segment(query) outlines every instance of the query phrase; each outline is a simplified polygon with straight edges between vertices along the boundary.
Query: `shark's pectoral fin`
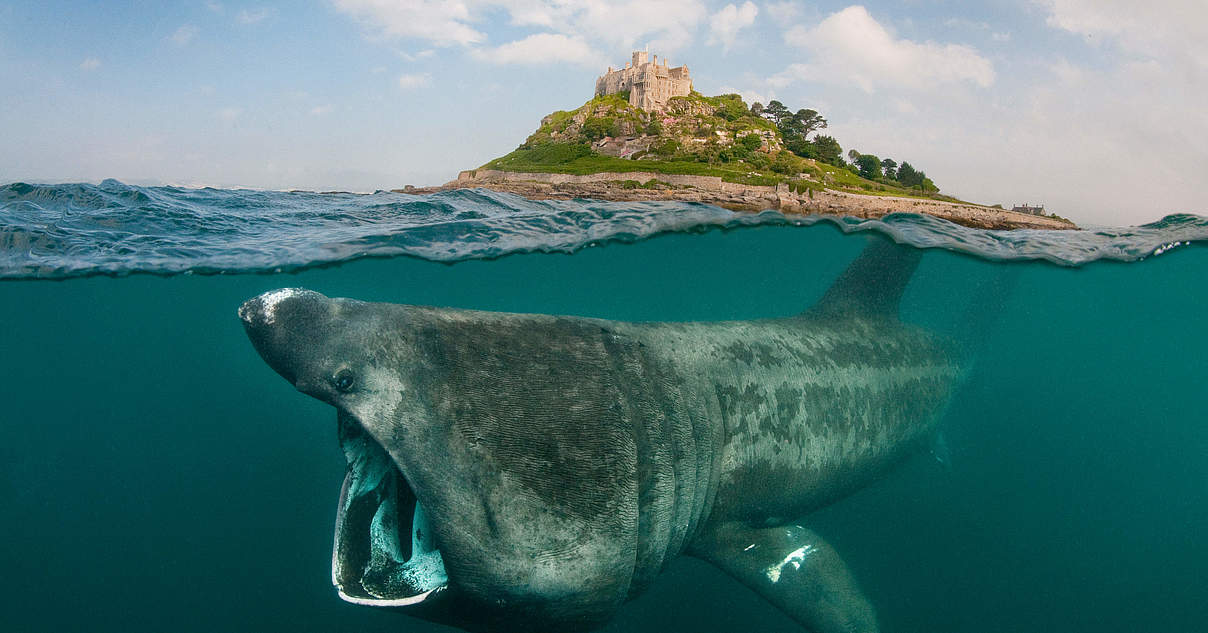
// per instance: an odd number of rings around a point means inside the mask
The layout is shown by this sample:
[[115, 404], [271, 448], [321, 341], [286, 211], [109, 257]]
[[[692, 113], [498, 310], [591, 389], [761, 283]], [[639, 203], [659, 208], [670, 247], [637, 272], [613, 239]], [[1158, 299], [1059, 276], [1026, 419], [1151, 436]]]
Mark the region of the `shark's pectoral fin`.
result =
[[866, 633], [878, 631], [874, 609], [859, 589], [852, 575], [833, 548], [815, 532], [799, 526], [786, 526], [771, 528], [752, 528], [736, 523], [728, 523], [712, 528], [697, 538], [692, 547], [691, 554], [710, 562], [758, 593], [803, 626], [816, 633]]

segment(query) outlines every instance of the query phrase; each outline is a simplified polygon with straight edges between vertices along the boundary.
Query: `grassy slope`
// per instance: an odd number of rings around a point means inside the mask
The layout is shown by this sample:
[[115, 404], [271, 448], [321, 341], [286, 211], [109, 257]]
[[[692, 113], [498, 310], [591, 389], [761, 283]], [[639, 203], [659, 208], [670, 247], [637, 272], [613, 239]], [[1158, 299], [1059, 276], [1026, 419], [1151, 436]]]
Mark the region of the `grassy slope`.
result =
[[[790, 176], [743, 162], [703, 162], [691, 156], [676, 156], [669, 160], [646, 158], [636, 160], [613, 157], [595, 153], [586, 142], [561, 142], [548, 140], [551, 134], [565, 129], [573, 117], [585, 108], [606, 108], [611, 118], [632, 120], [643, 115], [617, 94], [594, 98], [576, 111], [560, 111], [553, 113], [525, 143], [511, 153], [485, 163], [481, 168], [520, 172], [586, 174], [605, 172], [623, 172], [644, 171], [669, 174], [716, 176], [726, 181], [744, 184], [772, 186], [787, 181], [798, 190], [825, 188], [859, 194], [918, 198], [962, 202], [954, 198], [936, 194], [926, 194], [894, 185], [867, 180], [843, 168], [798, 157], [785, 150], [781, 159], [791, 165]], [[719, 129], [738, 130], [757, 127], [775, 130], [773, 123], [760, 118], [746, 117], [728, 121], [719, 115], [709, 119]], [[726, 97], [704, 97], [694, 94], [690, 98], [715, 106], [721, 104]], [[806, 174], [814, 180], [796, 178], [799, 173]]]

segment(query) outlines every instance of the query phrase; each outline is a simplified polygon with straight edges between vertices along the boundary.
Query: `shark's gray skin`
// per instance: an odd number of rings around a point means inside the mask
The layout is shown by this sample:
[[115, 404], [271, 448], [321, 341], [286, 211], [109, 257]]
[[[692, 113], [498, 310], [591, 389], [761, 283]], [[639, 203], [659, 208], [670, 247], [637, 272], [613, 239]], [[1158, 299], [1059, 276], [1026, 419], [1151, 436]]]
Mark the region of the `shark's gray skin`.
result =
[[470, 311], [335, 299], [297, 288], [270, 292], [247, 301], [238, 312], [255, 347], [268, 364], [300, 390], [338, 409], [339, 436], [349, 464], [337, 520], [332, 579], [344, 599], [361, 604], [400, 607], [412, 614], [472, 630], [580, 630], [600, 625], [649, 584], [671, 559], [684, 552], [710, 561], [771, 601], [806, 628], [820, 633], [877, 631], [875, 612], [832, 547], [795, 521], [876, 478], [931, 438], [961, 367], [950, 347], [930, 334], [897, 321], [897, 302], [918, 260], [918, 251], [875, 240], [814, 308], [795, 318], [701, 323], [629, 323], [586, 318]]

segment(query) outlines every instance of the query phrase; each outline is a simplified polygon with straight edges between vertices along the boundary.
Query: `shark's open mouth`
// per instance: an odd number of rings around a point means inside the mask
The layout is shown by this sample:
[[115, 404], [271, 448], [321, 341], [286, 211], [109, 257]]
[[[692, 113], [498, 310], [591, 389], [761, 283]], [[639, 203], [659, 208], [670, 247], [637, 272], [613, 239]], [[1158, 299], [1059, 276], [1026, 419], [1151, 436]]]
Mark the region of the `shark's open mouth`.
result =
[[348, 465], [338, 508], [332, 566], [333, 582], [342, 598], [351, 603], [374, 606], [404, 606], [420, 603], [442, 592], [447, 586], [447, 575], [440, 552], [435, 543], [429, 518], [407, 481], [385, 450], [368, 435], [352, 417], [341, 413], [339, 417], [339, 437]]

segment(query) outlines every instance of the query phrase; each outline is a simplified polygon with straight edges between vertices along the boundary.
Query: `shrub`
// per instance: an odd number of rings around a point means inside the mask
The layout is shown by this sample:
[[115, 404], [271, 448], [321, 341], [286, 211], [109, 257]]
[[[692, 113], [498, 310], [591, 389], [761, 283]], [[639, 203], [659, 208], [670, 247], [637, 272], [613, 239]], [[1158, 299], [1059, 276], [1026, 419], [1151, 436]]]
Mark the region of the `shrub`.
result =
[[662, 157], [670, 157], [676, 155], [680, 150], [680, 143], [673, 138], [661, 139], [658, 143], [651, 146], [650, 151], [655, 154]]
[[605, 138], [619, 135], [618, 125], [614, 117], [589, 117], [584, 122], [582, 126], [582, 132], [585, 137], [592, 141], [596, 141]]
[[749, 151], [754, 151], [759, 149], [763, 143], [762, 137], [758, 134], [754, 133], [750, 133], [740, 138], [740, 144]]
[[798, 163], [790, 152], [781, 151], [772, 162], [770, 166], [771, 170], [777, 173], [784, 174], [794, 173], [797, 171]]
[[816, 149], [813, 143], [802, 138], [798, 137], [790, 140], [785, 143], [785, 147], [790, 151], [799, 156], [806, 158], [816, 158]]
[[572, 122], [574, 113], [566, 111], [557, 111], [552, 114], [550, 122], [551, 131], [560, 133], [564, 131], [568, 125]]
[[765, 154], [756, 152], [745, 158], [748, 164], [756, 169], [768, 169], [772, 163], [772, 159]]

